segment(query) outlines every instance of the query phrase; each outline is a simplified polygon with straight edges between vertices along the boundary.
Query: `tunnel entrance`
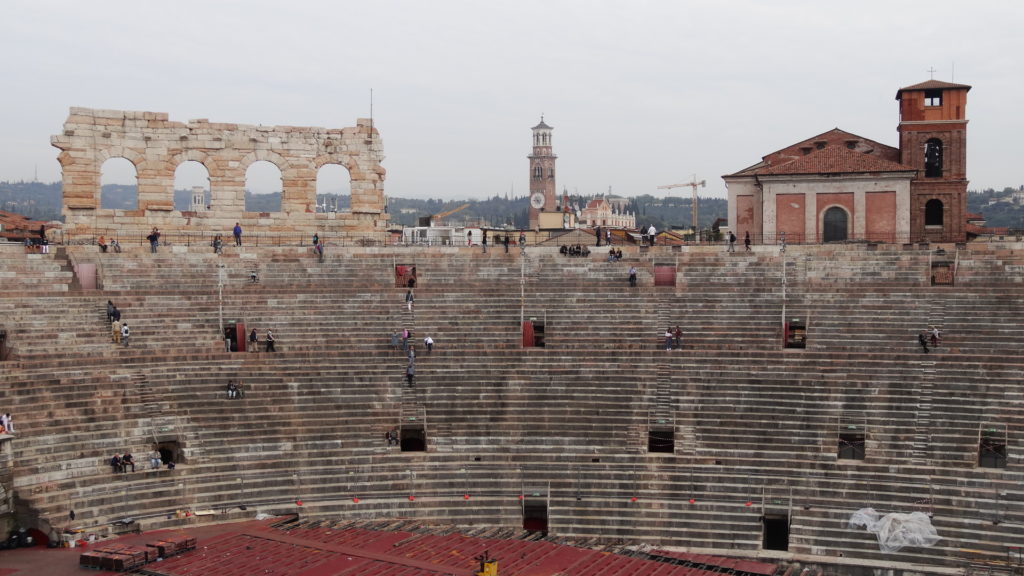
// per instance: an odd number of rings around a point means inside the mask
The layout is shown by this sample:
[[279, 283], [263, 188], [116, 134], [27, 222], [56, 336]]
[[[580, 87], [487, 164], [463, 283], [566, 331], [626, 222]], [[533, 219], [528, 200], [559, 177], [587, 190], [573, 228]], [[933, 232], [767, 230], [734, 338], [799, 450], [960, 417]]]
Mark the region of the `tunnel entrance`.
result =
[[426, 451], [426, 435], [425, 428], [421, 425], [403, 425], [400, 430], [400, 448], [402, 452], [421, 452]]
[[648, 453], [674, 453], [675, 449], [674, 442], [674, 430], [669, 428], [660, 428], [656, 429], [650, 429], [648, 435]]
[[177, 440], [166, 440], [156, 443], [156, 450], [160, 453], [161, 459], [161, 463], [164, 465], [171, 463], [179, 464], [184, 462], [182, 448]]
[[524, 499], [523, 510], [523, 529], [532, 532], [540, 532], [546, 536], [548, 529], [548, 506], [546, 497], [528, 497]]
[[770, 550], [787, 551], [789, 539], [789, 516], [785, 514], [767, 514], [763, 516], [763, 549]]

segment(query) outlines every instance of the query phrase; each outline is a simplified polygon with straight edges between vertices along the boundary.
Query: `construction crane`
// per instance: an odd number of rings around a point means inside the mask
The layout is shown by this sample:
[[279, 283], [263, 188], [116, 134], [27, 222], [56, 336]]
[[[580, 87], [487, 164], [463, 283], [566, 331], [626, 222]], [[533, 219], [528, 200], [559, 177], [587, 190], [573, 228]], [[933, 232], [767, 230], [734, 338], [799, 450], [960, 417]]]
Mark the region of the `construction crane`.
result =
[[436, 226], [442, 223], [443, 219], [464, 209], [471, 205], [470, 203], [466, 203], [455, 208], [432, 216], [432, 224]]
[[697, 187], [706, 188], [706, 180], [696, 181], [696, 176], [694, 175], [691, 182], [668, 185], [658, 186], [657, 189], [671, 189], [688, 186], [692, 187], [692, 204], [691, 208], [692, 220], [691, 224], [695, 235], [698, 231], [698, 206]]

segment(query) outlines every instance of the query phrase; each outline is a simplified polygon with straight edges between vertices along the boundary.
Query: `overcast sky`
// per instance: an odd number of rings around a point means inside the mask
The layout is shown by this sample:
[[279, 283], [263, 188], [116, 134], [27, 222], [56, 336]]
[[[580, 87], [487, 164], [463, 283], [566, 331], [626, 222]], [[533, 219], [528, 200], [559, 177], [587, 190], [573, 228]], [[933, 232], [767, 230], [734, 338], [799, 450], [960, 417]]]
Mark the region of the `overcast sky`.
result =
[[[384, 145], [387, 195], [402, 197], [460, 199], [526, 193], [532, 128], [543, 115], [553, 132], [558, 188], [582, 194], [665, 195], [656, 186], [706, 178], [705, 196], [725, 196], [721, 175], [744, 169], [772, 151], [836, 127], [894, 146], [898, 145], [896, 90], [930, 78], [969, 84], [968, 173], [971, 190], [1024, 185], [1022, 153], [1010, 140], [1024, 131], [1024, 33], [1024, 2], [1017, 0], [974, 2], [932, 0], [928, 2], [868, 1], [538, 1], [365, 0], [359, 1], [95, 1], [5, 0], [0, 28], [0, 180], [60, 180], [57, 150], [49, 145], [73, 106], [168, 112], [171, 119], [341, 128], [369, 115], [372, 88], [374, 117]], [[670, 193], [690, 195], [688, 187]]]

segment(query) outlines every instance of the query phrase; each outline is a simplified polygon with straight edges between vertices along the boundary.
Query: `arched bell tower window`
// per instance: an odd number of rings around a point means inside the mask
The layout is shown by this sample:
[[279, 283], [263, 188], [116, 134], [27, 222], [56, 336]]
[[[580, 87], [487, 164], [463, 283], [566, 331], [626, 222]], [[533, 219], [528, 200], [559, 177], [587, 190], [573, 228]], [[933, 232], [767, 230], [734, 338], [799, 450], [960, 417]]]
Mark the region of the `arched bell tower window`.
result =
[[932, 138], [926, 141], [925, 152], [925, 177], [930, 178], [938, 178], [942, 177], [943, 163], [943, 142], [937, 138]]
[[534, 179], [538, 179], [542, 178], [543, 168], [539, 165], [538, 165], [534, 167], [533, 174]]
[[925, 226], [943, 226], [944, 213], [944, 207], [942, 202], [937, 199], [931, 199], [925, 203]]

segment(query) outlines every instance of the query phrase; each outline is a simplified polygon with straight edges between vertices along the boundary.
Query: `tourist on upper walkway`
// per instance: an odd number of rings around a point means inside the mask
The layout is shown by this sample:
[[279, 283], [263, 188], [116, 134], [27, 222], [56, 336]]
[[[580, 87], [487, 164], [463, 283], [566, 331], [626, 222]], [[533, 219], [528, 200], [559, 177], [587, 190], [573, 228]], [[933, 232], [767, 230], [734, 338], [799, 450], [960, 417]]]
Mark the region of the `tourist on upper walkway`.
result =
[[610, 229], [606, 229], [605, 234], [606, 243], [610, 246], [612, 245], [612, 236], [611, 231]]
[[249, 348], [249, 352], [258, 352], [258, 337], [257, 332], [255, 328], [253, 328], [250, 333], [248, 338]]
[[666, 329], [664, 334], [665, 344], [665, 350], [671, 350], [673, 341], [673, 333], [671, 327]]
[[10, 434], [14, 434], [13, 419], [9, 412], [0, 416], [0, 426], [4, 431], [6, 433]]
[[652, 224], [648, 230], [648, 235], [651, 246], [654, 246], [656, 242], [656, 238], [657, 232], [656, 227]]
[[467, 246], [470, 247], [472, 246], [472, 232], [471, 230], [467, 230]]
[[508, 254], [509, 250], [510, 240], [510, 235], [507, 231], [503, 238], [503, 244], [505, 253]]
[[678, 324], [673, 331], [674, 343], [674, 347], [677, 349], [681, 349], [681, 345], [682, 331]]
[[108, 250], [108, 246], [106, 242], [105, 237], [102, 235], [98, 237], [97, 243], [102, 253], [106, 253]]
[[520, 231], [518, 242], [521, 254], [525, 254], [526, 244], [526, 239], [525, 232]]
[[928, 344], [928, 340], [925, 331], [921, 331], [918, 336], [918, 341], [923, 350], [924, 354], [929, 352]]
[[613, 262], [617, 261], [617, 257], [616, 252], [614, 248], [611, 248], [609, 251], [608, 258], [608, 262]]
[[780, 239], [779, 237], [780, 245], [780, 254], [784, 254], [786, 251], [786, 234], [784, 231], [780, 233]]
[[629, 270], [629, 283], [631, 287], [637, 287], [637, 269], [632, 265]]
[[121, 253], [122, 250], [120, 245], [117, 239], [113, 237], [110, 244], [113, 249], [115, 253]]
[[235, 246], [242, 246], [242, 229], [239, 222], [236, 223], [233, 229], [233, 233], [235, 244]]
[[275, 345], [275, 339], [272, 330], [268, 328], [266, 336], [266, 352], [276, 352]]
[[560, 248], [559, 251], [561, 255], [566, 256], [569, 254], [569, 247], [563, 244]]
[[212, 245], [215, 254], [220, 254], [224, 251], [222, 250], [223, 244], [222, 235], [218, 234], [213, 238]]
[[487, 251], [487, 230], [483, 230], [482, 233], [482, 242], [483, 252], [486, 253]]
[[728, 238], [728, 245], [727, 252], [735, 252], [735, 244], [737, 239], [734, 233], [730, 231]]
[[159, 245], [160, 232], [155, 226], [147, 237], [147, 239], [150, 243], [151, 253], [157, 253], [157, 248]]
[[315, 232], [312, 239], [312, 244], [315, 248], [320, 243], [320, 239], [318, 234], [319, 233]]
[[150, 469], [159, 469], [162, 463], [162, 458], [160, 453], [154, 445], [153, 450], [149, 453], [150, 465]]
[[751, 249], [751, 240], [749, 231], [747, 231], [746, 230], [744, 239], [745, 251], [750, 253]]
[[602, 234], [602, 228], [599, 226], [597, 226], [595, 232], [596, 244], [597, 248], [601, 246]]

